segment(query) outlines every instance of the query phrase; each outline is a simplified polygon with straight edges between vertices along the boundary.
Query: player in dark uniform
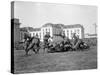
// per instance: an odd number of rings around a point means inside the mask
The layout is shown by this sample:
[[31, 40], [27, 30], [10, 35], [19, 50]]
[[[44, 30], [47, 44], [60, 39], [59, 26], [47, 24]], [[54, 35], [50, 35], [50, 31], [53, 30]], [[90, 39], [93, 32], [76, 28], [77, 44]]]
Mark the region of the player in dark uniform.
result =
[[44, 39], [44, 46], [47, 48], [49, 44], [48, 38], [49, 39], [51, 37], [49, 31], [47, 34], [46, 32], [46, 36], [45, 34], [43, 41]]
[[74, 33], [72, 38], [73, 40], [73, 48], [75, 51], [78, 47], [79, 49], [79, 46], [82, 41], [83, 40], [79, 39], [79, 36]]

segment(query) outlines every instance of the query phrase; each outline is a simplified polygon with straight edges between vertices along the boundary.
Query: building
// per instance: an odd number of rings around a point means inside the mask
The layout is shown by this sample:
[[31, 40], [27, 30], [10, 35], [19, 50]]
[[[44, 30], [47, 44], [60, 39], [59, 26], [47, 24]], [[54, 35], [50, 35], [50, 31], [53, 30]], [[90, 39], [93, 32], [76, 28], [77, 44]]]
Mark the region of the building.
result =
[[69, 38], [69, 39], [73, 39], [72, 38], [73, 33], [76, 33], [77, 37], [78, 35], [80, 39], [83, 39], [84, 37], [84, 29], [82, 25], [78, 24], [73, 24], [75, 25], [67, 25], [63, 27], [63, 30], [65, 34], [65, 36]]
[[14, 33], [14, 42], [18, 42], [23, 40], [24, 36], [24, 34], [28, 34], [32, 36], [30, 37], [35, 36], [37, 35], [40, 39], [42, 42], [46, 33], [49, 33], [51, 37], [53, 37], [52, 41], [59, 40], [61, 39], [60, 34], [63, 32], [67, 38], [68, 36], [69, 39], [73, 39], [72, 38], [73, 33], [76, 33], [77, 37], [78, 35], [80, 39], [83, 39], [84, 37], [84, 30], [83, 26], [79, 24], [69, 25], [58, 24], [48, 23], [44, 24], [41, 28], [38, 28], [26, 27], [20, 28], [20, 26], [19, 19], [15, 19], [15, 18], [11, 20], [13, 27], [14, 31], [13, 29]]
[[24, 39], [24, 35], [27, 34], [29, 34], [27, 30], [27, 28], [23, 27], [21, 28], [20, 29], [20, 40], [21, 42], [25, 40], [22, 39]]
[[19, 19], [15, 18], [11, 19], [12, 31], [12, 32], [14, 36], [14, 43], [17, 42], [21, 41], [20, 40], [20, 26], [21, 22], [20, 24]]
[[31, 31], [29, 31], [29, 32], [31, 36], [31, 37], [35, 36], [39, 36], [37, 37], [41, 39], [41, 28], [35, 28]]
[[53, 37], [52, 41], [58, 40], [62, 40], [61, 36], [62, 32], [66, 35], [65, 36], [69, 38], [69, 39], [73, 39], [72, 38], [73, 33], [76, 33], [77, 37], [78, 35], [80, 39], [84, 38], [84, 29], [82, 25], [78, 24], [70, 25], [56, 24], [51, 23], [47, 23], [45, 24], [40, 28], [33, 28], [33, 30], [28, 32], [32, 35], [30, 36], [34, 36], [38, 35], [38, 36], [42, 42], [46, 33], [49, 33], [51, 37]]
[[[54, 38], [58, 38], [54, 35], [57, 34], [61, 33], [62, 30], [60, 25], [57, 24], [47, 23], [41, 27], [41, 41], [43, 41], [43, 38], [46, 33], [49, 32], [50, 36]], [[53, 39], [52, 40], [53, 42]]]
[[89, 34], [85, 34], [85, 38], [97, 38], [97, 34], [91, 34], [87, 33]]

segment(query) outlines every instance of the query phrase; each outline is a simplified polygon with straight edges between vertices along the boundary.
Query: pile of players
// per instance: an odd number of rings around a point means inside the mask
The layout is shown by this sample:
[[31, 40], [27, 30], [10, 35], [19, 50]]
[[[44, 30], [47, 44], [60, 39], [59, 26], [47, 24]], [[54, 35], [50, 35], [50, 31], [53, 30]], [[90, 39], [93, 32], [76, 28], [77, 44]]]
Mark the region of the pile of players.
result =
[[89, 47], [87, 43], [83, 42], [83, 40], [78, 38], [80, 37], [78, 36], [74, 33], [73, 32], [72, 40], [70, 40], [67, 36], [66, 38], [65, 34], [59, 35], [63, 40], [59, 42], [52, 42], [53, 38], [53, 37], [50, 36], [50, 33], [47, 33], [44, 37], [43, 41], [44, 40], [41, 44], [39, 37], [38, 39], [38, 35], [32, 37], [30, 36], [24, 36], [24, 40], [25, 48], [26, 55], [28, 55], [28, 52], [31, 50], [33, 50], [36, 54], [40, 52], [38, 51], [41, 50], [43, 48], [44, 51], [52, 53], [50, 52], [54, 53], [52, 52], [57, 52], [72, 51], [81, 50], [81, 51], [85, 49], [88, 49]]
[[84, 40], [78, 38], [80, 37], [78, 36], [74, 33], [73, 32], [72, 40], [70, 40], [67, 36], [66, 38], [65, 34], [63, 34], [59, 37], [62, 37], [63, 40], [59, 42], [54, 42], [50, 41], [54, 38], [50, 36], [48, 32], [44, 37], [44, 49], [47, 48], [48, 48], [47, 52], [58, 52], [71, 51], [81, 50], [81, 51], [85, 49], [88, 49], [89, 47], [90, 46], [86, 43], [82, 41]]

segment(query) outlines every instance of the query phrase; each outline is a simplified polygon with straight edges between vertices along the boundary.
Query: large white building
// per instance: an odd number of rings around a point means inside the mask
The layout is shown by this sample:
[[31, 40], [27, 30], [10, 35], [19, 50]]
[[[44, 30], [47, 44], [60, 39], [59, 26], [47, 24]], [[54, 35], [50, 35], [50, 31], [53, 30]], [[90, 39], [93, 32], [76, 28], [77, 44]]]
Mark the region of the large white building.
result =
[[42, 42], [43, 40], [43, 39], [47, 32], [48, 33], [49, 33], [51, 37], [52, 37], [56, 38], [57, 37], [53, 35], [61, 33], [62, 29], [60, 28], [62, 27], [57, 24], [48, 23], [44, 25], [40, 28], [34, 28], [33, 31], [28, 32], [32, 35], [30, 36], [34, 36], [38, 35], [38, 36]]
[[84, 29], [82, 25], [78, 24], [73, 24], [75, 25], [67, 25], [63, 27], [63, 31], [64, 31], [66, 37], [69, 37], [67, 38], [72, 39], [73, 32], [74, 33], [76, 33], [77, 37], [78, 35], [80, 39], [84, 38]]
[[38, 35], [38, 36], [41, 40], [41, 28], [34, 28], [33, 31], [28, 32], [32, 35], [30, 36], [34, 36]]
[[79, 24], [69, 25], [57, 24], [47, 23], [40, 28], [34, 28], [33, 31], [30, 32], [31, 36], [39, 35], [37, 36], [39, 37], [41, 41], [43, 41], [44, 35], [49, 32], [51, 37], [53, 37], [53, 40], [58, 39], [59, 41], [59, 36], [55, 36], [58, 35], [63, 32], [66, 34], [64, 35], [70, 39], [72, 39], [72, 37], [73, 33], [77, 33], [75, 34], [79, 36], [79, 38], [83, 39], [81, 38], [84, 38], [84, 30], [83, 26]]
[[56, 38], [55, 34], [58, 34], [62, 31], [61, 26], [60, 26], [57, 24], [48, 23], [44, 25], [41, 27], [41, 41], [43, 41], [43, 38], [46, 33], [49, 32], [51, 37]]

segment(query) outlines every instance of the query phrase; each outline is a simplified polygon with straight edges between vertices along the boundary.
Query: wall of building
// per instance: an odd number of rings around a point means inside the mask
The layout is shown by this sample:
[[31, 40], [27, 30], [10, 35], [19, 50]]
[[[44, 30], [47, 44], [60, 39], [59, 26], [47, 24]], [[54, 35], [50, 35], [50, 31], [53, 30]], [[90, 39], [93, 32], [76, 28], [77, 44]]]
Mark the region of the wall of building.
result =
[[62, 29], [60, 28], [53, 27], [53, 31], [52, 29], [53, 35], [53, 41], [56, 41], [61, 39], [61, 37], [59, 36], [55, 36], [58, 35], [62, 32]]
[[97, 34], [85, 34], [85, 38], [97, 38]]
[[[51, 37], [56, 38], [58, 37], [54, 35], [57, 34], [59, 34], [62, 30], [59, 28], [54, 27], [50, 26], [46, 26], [48, 27], [42, 27], [41, 30], [41, 41], [43, 41], [43, 38], [47, 31], [48, 32], [49, 32]], [[53, 41], [53, 40], [52, 39], [52, 41]]]
[[61, 29], [63, 28], [58, 27], [58, 28], [54, 26], [50, 25], [45, 26], [41, 27], [42, 28], [38, 31], [34, 31], [30, 32], [31, 36], [35, 36], [37, 33], [41, 41], [43, 41], [43, 39], [47, 32], [49, 32], [51, 37], [55, 38], [52, 40], [58, 39], [58, 41], [60, 36], [56, 36], [55, 34], [59, 35], [62, 31], [66, 34], [64, 35], [70, 39], [72, 39], [73, 32], [74, 34], [75, 32], [77, 36], [78, 35], [80, 39], [84, 38], [84, 28], [80, 26], [76, 27], [78, 26], [74, 26], [73, 28], [73, 26], [69, 28], [68, 27]]
[[65, 32], [65, 36], [69, 38], [69, 39], [73, 39], [72, 38], [73, 33], [77, 33], [75, 34], [78, 35], [81, 40], [83, 37], [84, 32], [83, 34], [82, 29], [83, 28], [67, 28], [62, 30]]
[[14, 27], [14, 42], [19, 42], [20, 40], [20, 26], [19, 19], [12, 19]]
[[48, 27], [42, 27], [41, 30], [41, 41], [43, 41], [44, 34], [45, 36], [47, 32], [49, 32], [51, 37], [53, 36], [53, 31], [52, 33], [53, 30], [51, 26], [46, 26]]
[[38, 36], [41, 40], [41, 31], [31, 31], [33, 32], [29, 32], [31, 36], [32, 37], [38, 35]]
[[24, 41], [24, 35], [29, 33], [25, 31], [20, 31], [20, 41]]

